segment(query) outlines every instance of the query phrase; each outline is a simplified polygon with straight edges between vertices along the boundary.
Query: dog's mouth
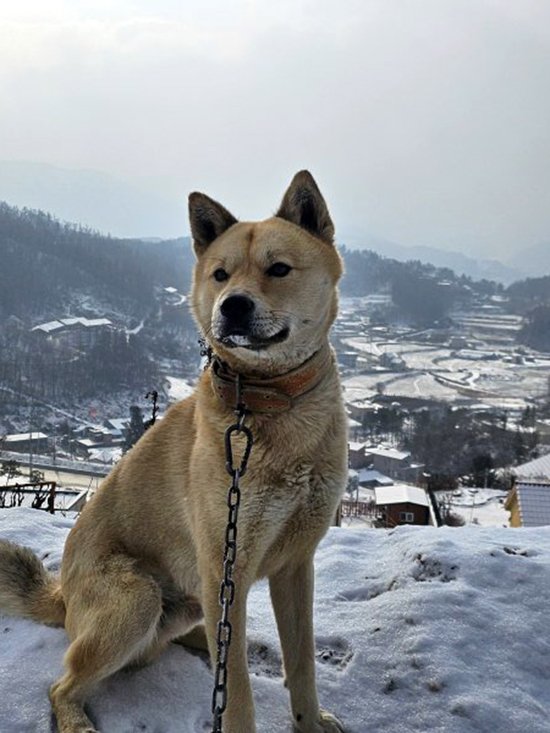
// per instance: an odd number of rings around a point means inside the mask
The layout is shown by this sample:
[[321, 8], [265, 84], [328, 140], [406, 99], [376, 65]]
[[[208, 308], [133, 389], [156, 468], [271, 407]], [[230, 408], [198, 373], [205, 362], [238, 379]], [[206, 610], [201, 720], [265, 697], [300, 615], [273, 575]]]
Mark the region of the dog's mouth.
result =
[[258, 351], [266, 349], [275, 344], [281, 343], [287, 339], [289, 335], [289, 328], [285, 327], [270, 337], [256, 336], [250, 333], [234, 332], [224, 336], [219, 341], [227, 348], [244, 348], [249, 350]]

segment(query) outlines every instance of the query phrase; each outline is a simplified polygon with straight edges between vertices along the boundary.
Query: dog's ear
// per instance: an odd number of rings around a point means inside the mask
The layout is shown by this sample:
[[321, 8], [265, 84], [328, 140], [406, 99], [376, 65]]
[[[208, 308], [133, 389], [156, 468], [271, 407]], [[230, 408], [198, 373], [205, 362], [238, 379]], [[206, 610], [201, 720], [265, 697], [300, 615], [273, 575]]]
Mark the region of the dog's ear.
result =
[[312, 175], [306, 170], [302, 170], [295, 175], [284, 196], [276, 216], [289, 221], [305, 229], [313, 235], [330, 244], [334, 242], [334, 227], [325, 201]]
[[189, 195], [189, 219], [194, 248], [197, 255], [200, 256], [212, 242], [230, 227], [237, 222], [236, 218], [220, 204], [202, 193], [194, 192]]

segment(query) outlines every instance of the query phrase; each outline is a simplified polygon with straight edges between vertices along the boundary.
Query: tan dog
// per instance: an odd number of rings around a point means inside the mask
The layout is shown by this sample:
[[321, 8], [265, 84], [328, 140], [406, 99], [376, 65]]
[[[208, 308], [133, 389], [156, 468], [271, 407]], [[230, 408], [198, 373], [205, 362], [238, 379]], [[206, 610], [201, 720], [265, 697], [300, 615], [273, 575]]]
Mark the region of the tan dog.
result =
[[154, 658], [170, 641], [192, 630], [204, 619], [211, 660], [217, 661], [216, 628], [220, 615], [219, 594], [228, 510], [226, 502], [229, 480], [225, 465], [224, 431], [234, 420], [235, 374], [242, 375], [248, 424], [255, 439], [246, 475], [240, 480], [242, 495], [238, 526], [238, 550], [234, 574], [236, 593], [230, 616], [233, 630], [228, 663], [228, 705], [223, 719], [224, 733], [255, 733], [255, 714], [248, 672], [245, 623], [247, 594], [254, 581], [267, 575], [281, 643], [295, 729], [303, 733], [337, 733], [344, 730], [334, 717], [320, 709], [316, 689], [312, 619], [314, 551], [335, 514], [346, 479], [346, 420], [334, 355], [328, 343], [328, 333], [337, 311], [337, 284], [343, 268], [333, 242], [333, 226], [324, 201], [309, 172], [296, 174], [275, 217], [256, 223], [240, 223], [218, 203], [197, 192], [189, 197], [191, 227], [197, 260], [191, 297], [196, 319], [215, 355], [214, 366], [204, 371], [193, 396], [173, 406], [112, 471], [82, 513], [68, 537], [59, 580], [48, 575], [40, 562], [29, 550], [0, 542], [0, 609], [50, 624], [64, 625], [71, 640], [65, 659], [66, 674], [51, 687], [50, 696], [60, 733], [93, 733], [94, 729], [82, 706], [95, 684], [126, 665]]

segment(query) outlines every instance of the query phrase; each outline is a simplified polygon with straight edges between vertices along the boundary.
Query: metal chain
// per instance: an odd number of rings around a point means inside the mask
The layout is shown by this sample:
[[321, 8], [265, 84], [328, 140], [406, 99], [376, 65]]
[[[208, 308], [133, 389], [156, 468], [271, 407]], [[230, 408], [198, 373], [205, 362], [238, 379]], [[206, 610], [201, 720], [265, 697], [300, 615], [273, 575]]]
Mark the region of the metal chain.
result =
[[[227, 498], [227, 505], [229, 509], [226, 531], [223, 565], [223, 577], [221, 582], [219, 600], [222, 609], [221, 618], [217, 626], [217, 655], [214, 686], [212, 701], [213, 729], [212, 733], [222, 733], [222, 717], [227, 705], [228, 658], [232, 629], [229, 619], [229, 610], [235, 599], [235, 584], [233, 576], [237, 553], [237, 524], [241, 495], [239, 483], [241, 477], [245, 474], [253, 442], [252, 431], [244, 424], [247, 415], [246, 408], [241, 398], [241, 378], [239, 374], [236, 384], [236, 409], [237, 421], [225, 430], [225, 467], [232, 479]], [[234, 453], [232, 443], [233, 437], [243, 434], [246, 442], [240, 465], [235, 468], [233, 460]]]

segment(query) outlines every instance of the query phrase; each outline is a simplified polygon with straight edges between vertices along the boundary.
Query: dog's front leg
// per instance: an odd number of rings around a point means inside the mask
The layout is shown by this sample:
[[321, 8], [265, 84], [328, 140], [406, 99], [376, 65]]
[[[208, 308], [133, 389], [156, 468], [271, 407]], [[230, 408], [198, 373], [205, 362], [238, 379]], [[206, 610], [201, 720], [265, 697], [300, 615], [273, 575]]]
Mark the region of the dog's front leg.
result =
[[[253, 699], [247, 663], [246, 624], [246, 603], [250, 583], [242, 574], [236, 573], [234, 578], [236, 587], [234, 601], [229, 612], [229, 618], [232, 628], [228, 659], [227, 688], [227, 707], [223, 717], [223, 733], [256, 733]], [[220, 578], [210, 570], [202, 573], [202, 582], [203, 588], [202, 597], [206, 631], [210, 656], [214, 671], [216, 667], [217, 652], [217, 626], [221, 616], [220, 595]]]
[[286, 681], [290, 694], [292, 715], [296, 730], [302, 733], [344, 733], [344, 729], [336, 718], [327, 712], [320, 710], [315, 682], [315, 646], [313, 630], [313, 592], [314, 582], [313, 559], [309, 557], [299, 565], [285, 568], [269, 579], [271, 596], [282, 647]]

